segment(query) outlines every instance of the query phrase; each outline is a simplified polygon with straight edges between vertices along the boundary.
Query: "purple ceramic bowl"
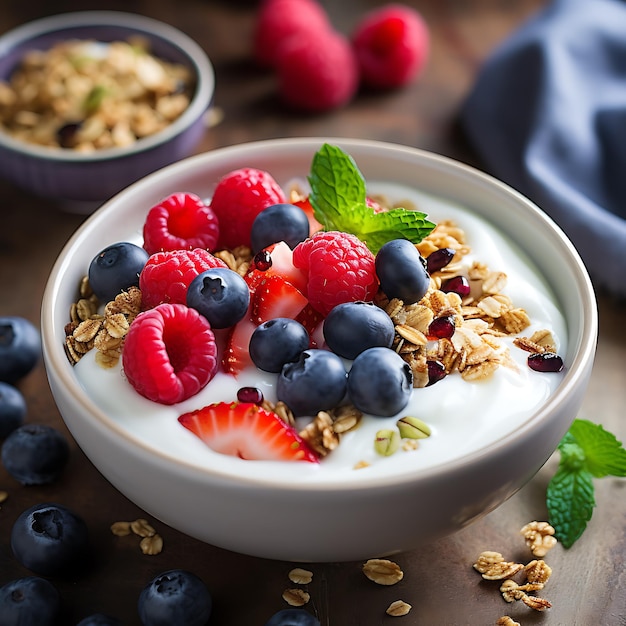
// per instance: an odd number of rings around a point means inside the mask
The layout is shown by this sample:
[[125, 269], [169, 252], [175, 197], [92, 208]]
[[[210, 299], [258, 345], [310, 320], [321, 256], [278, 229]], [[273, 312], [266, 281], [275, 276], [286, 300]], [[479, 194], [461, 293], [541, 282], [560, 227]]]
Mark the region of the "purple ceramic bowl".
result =
[[88, 154], [75, 152], [69, 149], [54, 149], [27, 143], [0, 132], [0, 176], [34, 194], [93, 208], [132, 183], [153, 171], [190, 155], [201, 139], [205, 129], [204, 118], [213, 98], [214, 88], [214, 73], [212, 65], [201, 47], [180, 31], [164, 23], [136, 14], [106, 11], [89, 11], [61, 14], [37, 20], [18, 27], [0, 37], [0, 80], [7, 79], [28, 50], [46, 49], [61, 41], [69, 39], [93, 39], [104, 42], [127, 39], [138, 35], [147, 39], [155, 56], [191, 67], [196, 77], [196, 89], [190, 104], [184, 113], [164, 130], [139, 140], [133, 146], [98, 150]]

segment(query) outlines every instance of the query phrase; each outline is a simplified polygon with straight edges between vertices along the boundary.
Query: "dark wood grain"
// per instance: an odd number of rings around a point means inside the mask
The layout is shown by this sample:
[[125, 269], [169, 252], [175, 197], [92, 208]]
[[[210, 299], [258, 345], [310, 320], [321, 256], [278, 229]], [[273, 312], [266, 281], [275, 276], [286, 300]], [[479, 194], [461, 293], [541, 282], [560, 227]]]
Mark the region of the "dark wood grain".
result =
[[[215, 104], [224, 116], [222, 122], [208, 131], [198, 151], [259, 139], [298, 136], [329, 136], [380, 139], [429, 149], [481, 167], [456, 128], [456, 114], [483, 60], [515, 27], [545, 4], [543, 0], [428, 0], [408, 2], [421, 10], [431, 29], [432, 52], [426, 72], [419, 81], [405, 89], [384, 94], [362, 93], [346, 108], [325, 115], [305, 116], [284, 110], [275, 96], [275, 77], [254, 67], [249, 47], [256, 6], [254, 2], [194, 0], [113, 0], [106, 2], [71, 0], [3, 0], [0, 31], [54, 12], [103, 8], [132, 11], [158, 18], [184, 30], [204, 47], [215, 64], [217, 81]], [[401, 598], [414, 607], [398, 624], [486, 626], [508, 613], [524, 625], [561, 626], [599, 624], [609, 626], [626, 624], [625, 568], [626, 482], [615, 478], [597, 481], [597, 507], [588, 531], [572, 549], [555, 548], [547, 557], [555, 573], [545, 591], [554, 608], [542, 615], [520, 604], [507, 606], [497, 592], [498, 584], [483, 582], [471, 566], [476, 556], [485, 549], [499, 550], [512, 558], [527, 559], [519, 529], [526, 521], [545, 518], [544, 490], [557, 461], [554, 457], [524, 489], [495, 511], [454, 536], [397, 557], [406, 574], [402, 583], [388, 588], [375, 586], [362, 576], [359, 563], [314, 564], [310, 609], [318, 614], [323, 626], [374, 626], [396, 622], [384, 613], [390, 602]], [[140, 624], [135, 607], [140, 590], [153, 575], [173, 567], [189, 568], [203, 578], [213, 593], [215, 605], [212, 626], [262, 626], [271, 613], [286, 606], [280, 595], [287, 586], [290, 564], [238, 555], [196, 541], [154, 521], [165, 542], [163, 553], [152, 557], [141, 554], [136, 537], [115, 538], [108, 528], [113, 521], [134, 519], [146, 515], [109, 485], [72, 441], [71, 461], [61, 480], [48, 487], [21, 487], [0, 467], [0, 489], [10, 494], [0, 511], [0, 584], [29, 573], [13, 559], [8, 541], [12, 523], [22, 510], [40, 501], [60, 501], [81, 512], [88, 523], [97, 553], [93, 569], [84, 578], [54, 581], [64, 598], [67, 625], [93, 612], [113, 613], [129, 626]], [[85, 217], [64, 212], [54, 201], [33, 197], [5, 181], [0, 183], [0, 315], [21, 315], [38, 324], [41, 298], [48, 273], [59, 251]], [[600, 336], [597, 361], [581, 415], [600, 422], [624, 440], [626, 334], [622, 304], [600, 294]], [[28, 399], [28, 421], [51, 424], [67, 432], [51, 396], [42, 364], [18, 385]], [[364, 11], [381, 3], [370, 0], [325, 1], [325, 5], [336, 27], [348, 33]], [[397, 519], [390, 510], [387, 532], [412, 520]]]

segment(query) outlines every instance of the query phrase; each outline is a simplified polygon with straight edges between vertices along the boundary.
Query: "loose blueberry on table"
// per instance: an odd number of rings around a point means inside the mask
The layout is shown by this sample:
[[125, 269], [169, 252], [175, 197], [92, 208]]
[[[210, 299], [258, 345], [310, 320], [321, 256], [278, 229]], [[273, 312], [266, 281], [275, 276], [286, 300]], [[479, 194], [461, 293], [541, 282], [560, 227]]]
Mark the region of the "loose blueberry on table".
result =
[[138, 601], [138, 610], [141, 621], [144, 626], [171, 626], [175, 624], [184, 624], [188, 626], [207, 626], [212, 610], [212, 600], [211, 595], [203, 581], [194, 574], [185, 570], [175, 569], [160, 573], [147, 584], [141, 592]]
[[41, 350], [41, 338], [38, 329], [28, 320], [19, 316], [1, 316], [0, 321], [0, 381], [14, 384], [29, 373], [35, 366], [40, 358]]
[[43, 503], [31, 507], [19, 515], [12, 528], [10, 542], [14, 557], [26, 568], [41, 576], [62, 576], [82, 572], [89, 561], [90, 549], [87, 526], [81, 517], [63, 505], [52, 503]]
[[2, 444], [0, 455], [3, 464], [8, 473], [24, 485], [40, 485], [54, 482], [64, 469], [69, 459], [69, 445], [64, 435], [53, 427], [41, 424], [24, 424], [13, 430]]
[[61, 597], [54, 585], [46, 579], [34, 576], [30, 576], [10, 581], [0, 588], [0, 623], [6, 626], [22, 626], [26, 625], [41, 626], [56, 626], [61, 612]]
[[0, 439], [4, 439], [17, 428], [23, 424], [27, 411], [26, 402], [21, 392], [14, 386], [4, 382], [0, 382]]

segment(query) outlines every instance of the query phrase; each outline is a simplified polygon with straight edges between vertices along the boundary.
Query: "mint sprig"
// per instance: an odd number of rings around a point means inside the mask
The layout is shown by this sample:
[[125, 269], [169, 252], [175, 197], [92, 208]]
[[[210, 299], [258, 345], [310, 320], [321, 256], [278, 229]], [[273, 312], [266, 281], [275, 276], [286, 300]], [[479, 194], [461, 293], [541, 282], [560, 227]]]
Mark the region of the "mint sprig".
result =
[[363, 241], [375, 255], [386, 241], [403, 238], [417, 244], [434, 229], [435, 224], [428, 220], [426, 214], [416, 211], [399, 208], [377, 213], [367, 205], [367, 194], [365, 180], [353, 158], [338, 147], [326, 143], [314, 154], [308, 179], [311, 189], [310, 202], [314, 210], [314, 216], [323, 226], [325, 230], [337, 230], [353, 234]]
[[548, 484], [546, 498], [550, 524], [554, 527], [556, 536], [565, 548], [571, 547], [582, 534], [591, 518], [595, 506], [594, 479], [609, 476], [626, 477], [626, 450], [613, 434], [605, 430], [602, 426], [583, 419], [576, 419], [559, 444], [560, 461], [557, 471]]

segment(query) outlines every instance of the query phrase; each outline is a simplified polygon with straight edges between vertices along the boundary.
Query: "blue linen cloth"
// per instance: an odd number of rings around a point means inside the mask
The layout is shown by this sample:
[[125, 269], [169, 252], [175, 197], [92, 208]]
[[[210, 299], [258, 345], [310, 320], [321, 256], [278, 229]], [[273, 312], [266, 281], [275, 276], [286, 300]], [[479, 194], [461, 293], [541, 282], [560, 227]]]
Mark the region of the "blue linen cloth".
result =
[[537, 204], [563, 229], [578, 250], [595, 285], [621, 297], [626, 297], [626, 0], [555, 0], [508, 38], [485, 62], [461, 110], [461, 124], [470, 142], [490, 173], [515, 188]]

